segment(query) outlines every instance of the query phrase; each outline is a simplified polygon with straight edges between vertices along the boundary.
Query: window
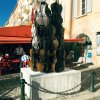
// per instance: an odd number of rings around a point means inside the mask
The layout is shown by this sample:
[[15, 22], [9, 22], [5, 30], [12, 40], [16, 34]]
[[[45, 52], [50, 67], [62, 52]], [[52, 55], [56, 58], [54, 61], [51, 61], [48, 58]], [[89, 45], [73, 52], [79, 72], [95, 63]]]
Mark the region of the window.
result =
[[86, 13], [86, 0], [82, 0], [82, 12], [81, 10], [82, 15]]
[[92, 11], [92, 0], [73, 0], [73, 17], [78, 17], [82, 15], [86, 14]]

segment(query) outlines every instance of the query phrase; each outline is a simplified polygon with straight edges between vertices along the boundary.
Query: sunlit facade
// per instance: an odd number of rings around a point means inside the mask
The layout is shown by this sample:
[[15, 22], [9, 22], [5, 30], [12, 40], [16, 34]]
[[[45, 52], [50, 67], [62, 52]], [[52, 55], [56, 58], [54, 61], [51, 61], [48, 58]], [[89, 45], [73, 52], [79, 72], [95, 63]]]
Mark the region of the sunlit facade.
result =
[[99, 62], [100, 56], [100, 49], [98, 54], [98, 52], [97, 52], [99, 48], [98, 46], [99, 46], [100, 46], [100, 42], [97, 46], [97, 36], [99, 35], [100, 29], [100, 7], [99, 5], [100, 1], [98, 0], [72, 0], [74, 1], [73, 3], [72, 16], [71, 31], [70, 37], [71, 37], [75, 38], [83, 34], [85, 34], [85, 36], [87, 40], [84, 40], [88, 42], [91, 41], [92, 45], [91, 44], [92, 54], [92, 61], [95, 65], [99, 66], [100, 64], [100, 60]]
[[32, 6], [33, 0], [18, 0], [16, 6], [14, 10], [9, 18], [9, 20], [7, 21], [5, 26], [7, 27], [8, 26], [15, 26], [26, 25], [30, 25], [31, 24], [31, 20]]
[[[99, 54], [97, 54], [97, 50], [99, 53], [99, 48], [96, 41], [97, 41], [97, 37], [100, 33], [100, 8], [99, 3], [100, 5], [100, 0], [57, 0], [60, 4], [61, 4], [63, 8], [62, 11], [63, 25], [65, 29], [64, 33], [64, 37], [65, 39], [76, 38], [84, 38], [84, 42], [91, 42], [91, 47], [90, 45], [92, 52], [92, 61], [94, 64], [99, 66], [100, 64], [99, 60], [100, 58]], [[13, 12], [5, 26], [12, 26], [27, 25], [31, 25], [31, 19], [32, 5], [34, 1], [35, 0], [18, 0], [17, 4]], [[46, 0], [49, 6], [56, 1], [56, 0]], [[88, 49], [88, 45], [87, 47], [84, 49]], [[100, 47], [100, 42], [99, 45]]]
[[[94, 65], [99, 66], [100, 66], [100, 60], [99, 62], [100, 56], [100, 8], [99, 3], [100, 5], [100, 0], [58, 0], [60, 4], [61, 4], [63, 8], [62, 13], [63, 21], [63, 25], [65, 29], [64, 34], [64, 38], [67, 39], [84, 38], [84, 44], [87, 44], [84, 47], [84, 58], [87, 58], [88, 54], [86, 53], [91, 52], [92, 54], [91, 61]], [[48, 0], [48, 4], [52, 4], [50, 3], [57, 1], [55, 0]], [[86, 62], [85, 60], [84, 64]]]

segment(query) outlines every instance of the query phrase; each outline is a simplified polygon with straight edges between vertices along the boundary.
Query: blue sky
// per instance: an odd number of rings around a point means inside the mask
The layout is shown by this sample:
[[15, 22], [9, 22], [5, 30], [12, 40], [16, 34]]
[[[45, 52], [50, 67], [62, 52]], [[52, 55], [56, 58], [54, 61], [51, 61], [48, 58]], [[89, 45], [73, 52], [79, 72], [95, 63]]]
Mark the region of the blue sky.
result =
[[6, 22], [10, 16], [13, 11], [16, 5], [17, 1], [18, 0], [0, 0], [0, 26], [4, 26]]

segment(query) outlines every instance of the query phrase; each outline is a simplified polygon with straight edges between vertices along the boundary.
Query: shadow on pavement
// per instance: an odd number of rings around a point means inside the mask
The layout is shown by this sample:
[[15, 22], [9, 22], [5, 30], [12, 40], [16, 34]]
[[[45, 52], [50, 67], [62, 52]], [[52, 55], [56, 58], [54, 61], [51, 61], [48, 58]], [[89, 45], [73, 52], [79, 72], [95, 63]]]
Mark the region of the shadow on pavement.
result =
[[[20, 85], [20, 79], [19, 75], [15, 76], [13, 73], [13, 75], [9, 74], [11, 75], [5, 75], [0, 77], [0, 94], [2, 97], [5, 96], [7, 93], [11, 91], [15, 88]], [[2, 100], [1, 98], [0, 100]], [[6, 99], [5, 98], [5, 100], [6, 100]], [[8, 99], [7, 98], [7, 100], [8, 100]], [[10, 100], [10, 99], [9, 98], [9, 100]], [[5, 95], [4, 95], [4, 94], [5, 94]], [[2, 95], [3, 95], [3, 96], [2, 96]]]
[[7, 97], [2, 97], [4, 98], [0, 98], [0, 100], [15, 100], [13, 98]]
[[[94, 71], [96, 74], [94, 78], [94, 88], [96, 92], [99, 88], [100, 90], [100, 68], [91, 69], [87, 68], [89, 69], [86, 71], [82, 71], [81, 74], [82, 72], [81, 77], [81, 78], [83, 82], [86, 78], [87, 77], [89, 76], [92, 71]], [[89, 78], [82, 84], [82, 88], [81, 91], [88, 89], [89, 89], [90, 85], [90, 78]]]

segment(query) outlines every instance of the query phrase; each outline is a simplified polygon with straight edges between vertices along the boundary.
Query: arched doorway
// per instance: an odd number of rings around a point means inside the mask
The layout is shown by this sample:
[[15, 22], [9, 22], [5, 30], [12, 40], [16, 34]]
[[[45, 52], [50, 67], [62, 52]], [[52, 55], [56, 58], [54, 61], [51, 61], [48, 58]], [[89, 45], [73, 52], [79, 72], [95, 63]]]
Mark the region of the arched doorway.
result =
[[[80, 53], [83, 52], [83, 57], [80, 56], [79, 58], [78, 61], [80, 61], [82, 59], [83, 60], [83, 63], [92, 63], [92, 43], [90, 39], [89, 36], [83, 33], [79, 34], [76, 38], [83, 38], [84, 39], [84, 42], [83, 42], [83, 51], [81, 49], [78, 49], [78, 51], [74, 53], [76, 54], [76, 56], [79, 55]], [[75, 47], [77, 49], [79, 47], [80, 48], [80, 46], [82, 46], [80, 42], [78, 42], [78, 44]], [[75, 51], [75, 50], [74, 51]]]

